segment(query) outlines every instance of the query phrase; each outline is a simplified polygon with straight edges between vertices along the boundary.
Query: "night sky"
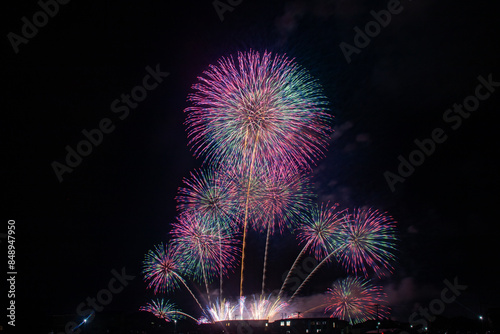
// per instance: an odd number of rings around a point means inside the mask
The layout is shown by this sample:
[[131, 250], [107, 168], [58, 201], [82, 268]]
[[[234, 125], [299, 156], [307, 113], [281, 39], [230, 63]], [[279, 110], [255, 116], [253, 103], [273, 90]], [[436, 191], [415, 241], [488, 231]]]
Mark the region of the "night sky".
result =
[[[19, 325], [52, 315], [74, 314], [78, 305], [108, 285], [114, 269], [135, 276], [103, 311], [135, 311], [152, 296], [139, 275], [144, 254], [157, 243], [168, 240], [169, 225], [177, 216], [175, 196], [183, 178], [203, 163], [190, 152], [184, 124], [186, 99], [197, 76], [221, 57], [251, 49], [286, 54], [308, 70], [321, 83], [335, 119], [335, 133], [325, 156], [313, 170], [318, 201], [338, 202], [341, 208], [372, 207], [388, 212], [398, 221], [399, 253], [393, 276], [377, 282], [386, 288], [395, 318], [404, 322], [415, 309], [439, 297], [446, 278], [468, 286], [453, 304], [447, 306], [444, 315], [473, 317], [499, 305], [497, 211], [499, 196], [498, 134], [500, 95], [498, 11], [492, 4], [426, 0], [402, 1], [389, 23], [346, 59], [340, 44], [355, 47], [356, 26], [363, 31], [374, 18], [370, 11], [388, 10], [388, 1], [235, 1], [220, 17], [211, 1], [144, 1], [68, 2], [29, 38], [23, 39], [23, 16], [31, 22], [41, 7], [35, 0], [8, 5], [2, 19], [4, 55], [3, 120], [4, 192], [1, 233], [6, 233], [8, 219], [16, 220], [16, 315]], [[434, 151], [402, 182], [396, 182], [392, 191], [383, 173], [398, 174], [399, 156], [407, 159], [416, 148], [415, 140], [428, 140], [436, 129], [443, 129]], [[102, 126], [108, 130], [99, 144], [69, 173], [63, 173], [61, 183], [52, 166], [54, 161], [65, 164], [67, 145], [74, 149], [85, 137], [83, 133]], [[271, 260], [276, 268], [270, 284], [278, 288], [282, 276], [300, 250], [290, 233], [273, 242]], [[141, 84], [148, 72], [158, 70], [162, 73], [143, 101], [123, 112], [113, 113], [112, 102]], [[306, 293], [311, 295], [321, 293], [346, 272], [334, 265], [320, 274]], [[259, 292], [263, 236], [253, 235], [256, 280], [248, 284], [249, 292]], [[187, 311], [198, 314], [184, 290], [171, 298]], [[475, 103], [466, 118], [448, 109], [465, 101]], [[237, 274], [226, 288], [237, 296]], [[2, 239], [2, 262], [6, 263], [6, 238]], [[479, 84], [483, 99], [475, 98]], [[7, 301], [6, 293], [2, 292], [2, 303]]]

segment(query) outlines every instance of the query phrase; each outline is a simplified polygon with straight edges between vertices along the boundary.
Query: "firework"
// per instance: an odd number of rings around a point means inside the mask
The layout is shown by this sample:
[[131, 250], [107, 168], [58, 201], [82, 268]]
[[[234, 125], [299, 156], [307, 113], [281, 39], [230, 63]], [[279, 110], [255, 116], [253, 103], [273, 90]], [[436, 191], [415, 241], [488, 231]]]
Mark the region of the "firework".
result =
[[264, 190], [266, 179], [269, 175], [266, 165], [260, 165], [255, 168], [251, 176], [245, 171], [240, 169], [238, 165], [229, 166], [221, 167], [221, 178], [230, 190], [230, 195], [232, 199], [234, 220], [241, 224], [241, 229], [244, 229], [245, 221], [249, 223], [249, 225], [254, 227], [262, 225], [266, 218], [264, 210], [264, 198], [265, 194]]
[[248, 226], [258, 231], [267, 233], [264, 263], [263, 282], [264, 291], [265, 272], [270, 236], [278, 232], [282, 233], [285, 229], [297, 225], [297, 223], [308, 209], [313, 197], [308, 173], [298, 173], [283, 167], [275, 167], [267, 165], [257, 165], [251, 178], [236, 167], [226, 168], [223, 173], [235, 195], [235, 203], [238, 207], [237, 211], [241, 216], [237, 219], [241, 222], [248, 222]]
[[170, 292], [177, 288], [181, 279], [179, 272], [184, 272], [185, 268], [182, 264], [175, 249], [166, 245], [164, 246], [162, 242], [161, 244], [155, 246], [155, 250], [151, 250], [147, 253], [143, 262], [143, 274], [146, 282], [148, 282], [147, 288], [153, 288], [155, 294], [157, 293]]
[[[277, 315], [282, 310], [284, 309], [289, 305], [277, 297], [270, 295], [263, 295], [257, 296], [253, 295], [253, 300], [247, 304], [247, 298], [244, 296], [238, 299], [238, 301], [233, 303], [224, 299], [215, 301], [217, 302], [211, 305], [207, 309], [210, 316], [213, 322], [217, 321], [242, 319], [251, 320], [271, 319]], [[237, 310], [239, 310], [239, 314], [237, 314]]]
[[305, 244], [301, 251], [294, 262], [283, 283], [278, 296], [282, 295], [287, 284], [291, 276], [305, 252], [309, 250], [318, 260], [324, 259], [329, 254], [339, 247], [342, 239], [340, 226], [342, 221], [346, 219], [346, 215], [345, 211], [337, 212], [336, 209], [338, 204], [333, 205], [327, 204], [315, 205], [311, 207], [308, 214], [304, 217], [301, 225], [298, 229], [299, 232], [297, 237], [300, 243]]
[[237, 305], [232, 304], [225, 299], [217, 299], [215, 303], [208, 308], [208, 312], [213, 321], [234, 320], [236, 319], [235, 311], [237, 307]]
[[240, 312], [240, 319], [242, 320], [244, 319], [244, 315], [245, 305], [246, 297], [244, 296], [240, 296], [239, 301], [238, 299], [238, 304]]
[[322, 259], [337, 248], [340, 244], [343, 238], [341, 231], [341, 222], [346, 219], [345, 211], [337, 212], [336, 209], [339, 204], [331, 205], [327, 202], [326, 204], [316, 205], [311, 209], [309, 215], [305, 216], [302, 224], [299, 228], [298, 238], [299, 242], [305, 245], [315, 257], [318, 261]]
[[358, 277], [348, 277], [345, 279], [339, 280], [335, 282], [332, 288], [327, 291], [330, 296], [328, 306], [324, 312], [331, 312], [331, 317], [333, 317], [345, 320], [352, 324], [363, 322], [367, 320], [387, 317], [389, 310], [385, 303], [386, 296], [382, 291], [381, 287], [373, 285], [368, 281]]
[[396, 250], [396, 234], [395, 221], [391, 216], [373, 209], [356, 209], [349, 219], [343, 220], [342, 229], [342, 233], [345, 237], [342, 243], [343, 251], [336, 254], [340, 261], [348, 271], [356, 274], [361, 271], [366, 278], [369, 271], [374, 271], [377, 276], [382, 277], [388, 272], [392, 272], [392, 267], [391, 263], [395, 258], [394, 254]]
[[184, 317], [188, 317], [196, 321], [195, 318], [183, 312], [176, 308], [175, 304], [171, 303], [170, 301], [166, 301], [163, 299], [152, 300], [152, 303], [147, 303], [146, 306], [140, 307], [139, 310], [149, 312], [153, 314], [157, 317], [166, 321], [167, 322], [183, 319]]
[[282, 233], [285, 228], [290, 228], [297, 225], [297, 221], [302, 220], [309, 209], [313, 198], [312, 187], [309, 181], [309, 177], [305, 172], [300, 173], [281, 166], [278, 168], [269, 168], [263, 178], [262, 182], [262, 186], [258, 191], [257, 197], [260, 201], [261, 215], [263, 219], [254, 222], [253, 227], [257, 230], [263, 231], [267, 230], [271, 235], [278, 231]]
[[186, 215], [178, 217], [177, 222], [172, 224], [172, 242], [178, 249], [179, 253], [182, 258], [192, 277], [201, 282], [203, 280], [206, 284], [220, 274], [220, 268], [223, 268], [225, 275], [237, 265], [237, 256], [239, 252], [239, 244], [234, 233], [229, 229], [219, 226], [216, 222], [210, 221], [198, 214]]
[[155, 294], [157, 293], [170, 292], [178, 287], [181, 282], [189, 292], [203, 312], [203, 308], [198, 300], [181, 275], [182, 274], [186, 273], [186, 268], [175, 247], [164, 245], [161, 243], [151, 250], [146, 254], [143, 264], [143, 273], [145, 281], [148, 282], [147, 288], [153, 288]]
[[178, 202], [178, 209], [182, 212], [187, 212], [189, 213], [196, 212], [201, 215], [208, 221], [214, 221], [223, 226], [231, 225], [231, 227], [236, 228], [237, 210], [236, 202], [236, 197], [232, 188], [233, 184], [221, 172], [209, 167], [203, 170], [196, 171], [191, 173], [191, 178], [183, 180], [186, 186], [179, 188], [179, 194], [176, 198]]
[[340, 224], [340, 232], [341, 237], [337, 248], [324, 258], [306, 278], [292, 296], [291, 299], [295, 297], [303, 287], [319, 269], [333, 257], [336, 257], [344, 266], [347, 270], [356, 273], [362, 271], [367, 278], [369, 268], [375, 272], [377, 276], [381, 277], [392, 270], [391, 262], [394, 258], [396, 235], [395, 220], [391, 217], [376, 210], [370, 209], [364, 210], [358, 209], [351, 215], [346, 213]]
[[289, 169], [284, 166], [277, 167], [265, 164], [257, 164], [251, 176], [245, 171], [236, 166], [224, 167], [221, 178], [226, 185], [228, 192], [227, 196], [231, 196], [233, 207], [232, 213], [240, 223], [244, 223], [246, 213], [248, 225], [256, 231], [264, 232], [270, 229], [272, 234], [277, 232], [281, 233], [286, 229], [297, 225], [297, 223], [308, 210], [314, 196], [309, 174], [305, 170], [298, 171]]
[[201, 316], [198, 320], [197, 318], [197, 322], [200, 326], [200, 324], [209, 324], [213, 322], [211, 321], [210, 321], [208, 317], [204, 316]]
[[252, 168], [248, 171], [236, 165], [231, 166], [225, 166], [223, 174], [230, 184], [237, 199], [236, 203], [237, 207], [237, 212], [239, 213], [238, 220], [242, 222], [243, 237], [242, 244], [241, 270], [240, 279], [240, 297], [243, 297], [243, 276], [245, 260], [246, 238], [248, 226], [248, 222], [264, 221], [265, 217], [262, 205], [264, 201], [262, 189], [266, 178], [266, 168], [262, 165], [254, 169]]
[[[312, 164], [324, 154], [332, 130], [330, 126], [332, 118], [328, 113], [327, 102], [318, 83], [292, 59], [267, 52], [239, 52], [237, 57], [222, 58], [199, 77], [188, 99], [192, 105], [185, 110], [189, 144], [195, 156], [204, 158], [203, 169], [192, 172], [179, 189], [177, 199], [179, 215], [170, 232], [171, 246], [167, 247], [162, 244], [146, 254], [143, 271], [148, 285], [156, 293], [173, 291], [182, 283], [191, 294], [202, 311], [199, 323], [241, 319], [271, 319], [281, 312], [324, 264], [337, 260], [348, 272], [368, 274], [372, 269], [379, 277], [392, 270], [390, 263], [394, 258], [395, 246], [395, 222], [391, 217], [374, 210], [355, 210], [353, 215], [346, 211], [336, 212], [337, 205], [324, 204], [310, 208], [312, 195], [309, 177]], [[348, 278], [339, 281], [327, 292], [330, 296], [327, 311], [352, 323], [360, 322], [375, 316], [388, 314], [388, 308], [381, 306], [384, 298], [381, 289], [360, 278]], [[298, 240], [303, 247], [293, 264], [277, 296], [264, 294], [269, 246], [273, 235], [282, 233], [288, 229], [298, 231]], [[262, 275], [262, 294], [247, 299], [243, 293], [247, 233], [250, 228], [267, 234]], [[281, 298], [285, 288], [300, 259], [309, 252], [319, 263], [302, 282], [287, 303]], [[178, 310], [169, 301], [157, 300], [142, 308], [167, 321], [175, 320], [187, 315]], [[223, 277], [227, 277], [240, 263], [240, 298], [231, 301], [222, 298]], [[186, 276], [206, 288], [206, 308], [202, 306], [186, 282]], [[218, 276], [220, 280], [219, 298], [212, 304], [209, 284]]]
[[185, 109], [188, 114], [186, 122], [191, 144], [197, 156], [204, 155], [207, 161], [223, 166], [237, 164], [249, 180], [246, 190], [243, 226], [243, 242], [241, 266], [240, 297], [243, 293], [243, 279], [248, 212], [251, 182], [256, 165], [288, 166], [288, 168], [309, 167], [309, 164], [322, 155], [332, 131], [330, 125], [331, 117], [327, 112], [327, 103], [320, 86], [306, 71], [284, 56], [274, 56], [266, 52], [261, 56], [257, 51], [238, 53], [237, 64], [232, 57], [222, 58], [216, 66], [211, 66], [193, 87], [195, 92], [188, 97], [194, 106]]
[[239, 52], [236, 63], [233, 57], [220, 59], [217, 66], [211, 66], [193, 87], [194, 91], [189, 98], [193, 105], [184, 110], [188, 113], [186, 123], [191, 144], [197, 156], [204, 155], [207, 160], [214, 162], [245, 162], [251, 164], [252, 161], [263, 163], [273, 162], [277, 165], [296, 166], [306, 166], [322, 155], [332, 131], [330, 125], [332, 117], [327, 113], [327, 102], [320, 85], [302, 68], [292, 60], [284, 56], [274, 56], [269, 52], [260, 53], [255, 51]]
[[261, 294], [264, 295], [265, 287], [268, 253], [270, 238], [276, 231], [283, 232], [285, 227], [291, 227], [294, 222], [304, 215], [310, 205], [312, 196], [308, 177], [299, 173], [293, 173], [284, 168], [274, 169], [270, 176], [265, 181], [262, 191], [264, 192], [262, 204], [264, 208], [263, 212], [267, 217], [264, 225], [267, 230], [265, 252], [263, 265], [262, 288]]
[[261, 295], [257, 300], [254, 295], [254, 299], [250, 306], [250, 319], [256, 319], [254, 320], [262, 319], [266, 319], [271, 320], [275, 315], [288, 306], [288, 304], [282, 301], [279, 297], [275, 298], [270, 295], [268, 296]]

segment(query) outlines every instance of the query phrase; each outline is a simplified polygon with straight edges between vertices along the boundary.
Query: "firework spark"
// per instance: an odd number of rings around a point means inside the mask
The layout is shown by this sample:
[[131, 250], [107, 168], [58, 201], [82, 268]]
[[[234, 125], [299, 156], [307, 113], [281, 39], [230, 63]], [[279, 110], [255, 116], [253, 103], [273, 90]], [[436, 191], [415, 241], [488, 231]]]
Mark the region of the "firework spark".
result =
[[263, 319], [267, 319], [271, 320], [282, 310], [286, 308], [288, 304], [284, 302], [278, 297], [273, 297], [270, 295], [267, 296], [262, 295], [257, 299], [254, 295], [254, 299], [250, 306], [250, 319], [256, 319], [254, 320]]
[[334, 283], [332, 288], [327, 291], [330, 296], [328, 306], [324, 312], [331, 312], [331, 317], [342, 319], [348, 321], [352, 324], [363, 322], [367, 320], [387, 317], [389, 313], [388, 307], [384, 305], [386, 297], [380, 286], [374, 286], [367, 280], [357, 277], [348, 277]]
[[237, 304], [232, 304], [225, 299], [217, 299], [215, 303], [208, 308], [208, 312], [213, 321], [234, 320], [237, 318], [235, 312], [237, 308]]
[[271, 320], [273, 318], [281, 311], [289, 305], [279, 298], [271, 295], [262, 295], [258, 296], [253, 295], [253, 300], [249, 303], [244, 295], [235, 302], [231, 302], [225, 299], [216, 301], [216, 303], [210, 305], [207, 309], [212, 321], [234, 320], [238, 319], [243, 320], [258, 320], [267, 319]]

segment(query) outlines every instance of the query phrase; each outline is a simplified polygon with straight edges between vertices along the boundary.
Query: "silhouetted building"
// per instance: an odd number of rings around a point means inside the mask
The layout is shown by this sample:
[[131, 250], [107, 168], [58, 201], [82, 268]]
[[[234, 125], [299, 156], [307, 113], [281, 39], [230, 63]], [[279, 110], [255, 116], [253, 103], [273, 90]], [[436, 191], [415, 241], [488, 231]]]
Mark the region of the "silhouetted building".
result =
[[274, 328], [278, 330], [275, 332], [278, 334], [346, 334], [347, 332], [348, 322], [332, 318], [290, 318], [288, 319], [282, 319], [274, 322]]
[[223, 321], [212, 324], [203, 324], [198, 327], [201, 334], [347, 334], [347, 330], [348, 322], [330, 318], [287, 318], [270, 322], [263, 320], [235, 320]]
[[214, 323], [200, 324], [198, 328], [201, 334], [257, 334], [270, 333], [269, 329], [269, 325], [267, 320], [227, 320]]

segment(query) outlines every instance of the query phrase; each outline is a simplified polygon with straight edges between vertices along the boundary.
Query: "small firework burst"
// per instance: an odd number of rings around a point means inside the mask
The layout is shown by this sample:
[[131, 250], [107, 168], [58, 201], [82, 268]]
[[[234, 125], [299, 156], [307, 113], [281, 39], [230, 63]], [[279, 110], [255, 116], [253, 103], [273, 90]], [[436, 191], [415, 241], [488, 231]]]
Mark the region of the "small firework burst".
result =
[[396, 234], [395, 221], [391, 216], [373, 209], [356, 209], [349, 219], [343, 220], [341, 234], [344, 236], [341, 243], [341, 251], [336, 254], [340, 261], [347, 270], [355, 274], [362, 272], [367, 278], [369, 269], [374, 271], [377, 276], [382, 277], [388, 272], [392, 272], [392, 267], [391, 262], [395, 259], [396, 243]]
[[262, 189], [265, 187], [265, 182], [268, 175], [266, 165], [260, 165], [251, 171], [240, 168], [236, 165], [234, 166], [227, 166], [221, 167], [224, 180], [225, 183], [229, 184], [234, 201], [235, 220], [241, 224], [243, 229], [245, 220], [250, 222], [249, 226], [260, 226], [266, 218], [264, 210], [264, 193]]
[[236, 223], [237, 215], [235, 202], [236, 197], [232, 188], [232, 184], [221, 172], [209, 167], [203, 170], [199, 170], [191, 173], [191, 177], [184, 180], [186, 187], [179, 188], [179, 194], [176, 198], [178, 202], [178, 209], [182, 212], [191, 213], [195, 212], [199, 214], [209, 221], [215, 221], [222, 225], [231, 225], [234, 229], [237, 225]]
[[249, 226], [258, 231], [266, 231], [269, 227], [272, 233], [283, 232], [284, 228], [295, 226], [309, 208], [314, 197], [309, 176], [306, 171], [298, 172], [282, 166], [278, 167], [267, 165], [257, 165], [250, 175], [248, 171], [232, 167], [226, 167], [223, 172], [225, 180], [231, 190], [232, 202], [234, 206], [233, 217], [241, 223], [245, 220], [244, 215], [247, 211], [247, 219]]
[[309, 208], [313, 199], [312, 188], [307, 173], [300, 173], [281, 166], [282, 167], [269, 169], [267, 174], [262, 183], [262, 187], [258, 196], [261, 200], [260, 204], [262, 215], [265, 219], [259, 220], [260, 224], [254, 224], [254, 229], [263, 231], [269, 229], [269, 234], [274, 234], [276, 231], [283, 232], [286, 227], [290, 228], [297, 225]]
[[327, 291], [329, 295], [328, 305], [324, 312], [331, 312], [331, 317], [333, 317], [348, 321], [352, 324], [363, 322], [368, 320], [387, 317], [389, 310], [385, 303], [386, 296], [383, 292], [381, 287], [372, 285], [369, 281], [358, 277], [347, 277], [347, 278], [339, 280], [334, 283], [332, 288]]
[[139, 308], [140, 311], [144, 311], [149, 312], [155, 315], [155, 316], [168, 322], [185, 318], [185, 314], [178, 309], [175, 304], [167, 300], [162, 299], [152, 300], [152, 302], [147, 304]]
[[215, 277], [219, 275], [222, 269], [225, 275], [238, 264], [237, 257], [239, 250], [239, 242], [232, 230], [224, 227], [218, 226], [217, 222], [213, 222], [198, 214], [185, 214], [177, 218], [177, 222], [172, 224], [172, 242], [175, 246], [190, 274], [192, 276], [200, 282], [205, 281], [205, 284]]
[[345, 211], [340, 212], [336, 211], [338, 204], [333, 205], [327, 204], [314, 205], [311, 209], [308, 215], [305, 216], [299, 229], [299, 233], [297, 237], [301, 243], [306, 244], [309, 249], [318, 261], [322, 259], [339, 247], [342, 239], [341, 228], [342, 221], [346, 219]]
[[175, 249], [176, 248], [161, 244], [155, 246], [154, 250], [150, 250], [145, 256], [143, 263], [143, 273], [145, 281], [148, 282], [147, 288], [153, 288], [155, 294], [158, 293], [168, 292], [178, 288], [181, 278], [178, 272], [184, 272], [184, 267]]

